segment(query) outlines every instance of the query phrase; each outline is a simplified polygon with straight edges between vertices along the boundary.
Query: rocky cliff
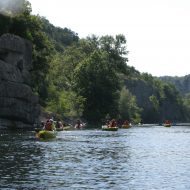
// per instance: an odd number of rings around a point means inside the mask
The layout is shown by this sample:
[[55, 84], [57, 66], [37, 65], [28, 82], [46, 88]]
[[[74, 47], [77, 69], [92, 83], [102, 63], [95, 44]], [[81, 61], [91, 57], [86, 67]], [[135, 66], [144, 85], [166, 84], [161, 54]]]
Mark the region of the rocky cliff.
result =
[[189, 93], [190, 93], [190, 74], [182, 77], [175, 77], [167, 76], [159, 77], [160, 80], [174, 84], [177, 89], [178, 89], [182, 96], [184, 96]]
[[32, 68], [32, 44], [28, 41], [17, 36], [9, 34], [5, 34], [0, 37], [0, 128], [31, 128], [34, 124], [38, 122], [40, 111], [40, 107], [38, 103], [38, 98], [32, 91], [30, 85], [31, 79], [30, 75], [30, 71]]

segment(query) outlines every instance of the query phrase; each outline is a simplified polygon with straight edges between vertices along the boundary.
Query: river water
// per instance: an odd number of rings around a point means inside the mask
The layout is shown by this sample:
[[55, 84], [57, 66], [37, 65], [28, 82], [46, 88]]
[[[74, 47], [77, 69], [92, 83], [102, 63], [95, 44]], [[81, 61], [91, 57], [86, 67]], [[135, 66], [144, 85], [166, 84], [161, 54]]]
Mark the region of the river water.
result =
[[56, 140], [46, 141], [38, 141], [35, 137], [34, 132], [24, 132], [20, 131], [14, 132], [1, 132], [0, 139], [0, 189], [8, 190], [9, 189], [46, 189], [59, 190], [66, 189], [70, 190], [75, 189], [93, 189], [102, 190], [106, 189], [121, 190], [178, 190], [190, 190], [190, 127], [186, 126], [172, 126], [170, 129], [162, 126], [147, 126], [145, 127], [133, 127], [129, 129], [120, 129], [116, 132], [106, 131], [102, 131], [99, 129], [89, 130], [67, 131], [59, 132]]

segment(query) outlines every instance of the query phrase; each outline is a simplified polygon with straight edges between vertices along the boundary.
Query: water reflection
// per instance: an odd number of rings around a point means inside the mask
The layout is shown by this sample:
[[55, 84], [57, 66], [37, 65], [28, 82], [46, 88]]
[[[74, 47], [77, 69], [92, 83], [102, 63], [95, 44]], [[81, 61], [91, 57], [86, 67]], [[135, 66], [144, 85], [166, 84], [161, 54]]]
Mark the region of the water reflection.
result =
[[[33, 185], [34, 182], [35, 184], [38, 180], [37, 176], [34, 171], [40, 168], [40, 162], [39, 162], [43, 153], [40, 148], [41, 147], [35, 146], [34, 135], [33, 133], [31, 134], [24, 132], [20, 131], [14, 132], [16, 131], [12, 132], [1, 132], [0, 141], [0, 148], [1, 152], [0, 161], [0, 176], [1, 174], [0, 185], [2, 189], [2, 187], [11, 188], [15, 188]], [[23, 182], [27, 182], [28, 183], [23, 183]], [[33, 174], [35, 175], [30, 175]]]
[[0, 137], [0, 148], [1, 152], [0, 161], [0, 188], [21, 189], [119, 189], [177, 189], [184, 190], [190, 188], [190, 184], [188, 180], [190, 176], [190, 153], [189, 148], [190, 140], [189, 136], [190, 128], [186, 127], [182, 127], [164, 128], [159, 125], [154, 127], [144, 127], [142, 128], [136, 127], [128, 129], [122, 129], [116, 132], [96, 130], [69, 131], [59, 132], [57, 139], [49, 142], [43, 142], [35, 140], [33, 132], [24, 132], [2, 133]]

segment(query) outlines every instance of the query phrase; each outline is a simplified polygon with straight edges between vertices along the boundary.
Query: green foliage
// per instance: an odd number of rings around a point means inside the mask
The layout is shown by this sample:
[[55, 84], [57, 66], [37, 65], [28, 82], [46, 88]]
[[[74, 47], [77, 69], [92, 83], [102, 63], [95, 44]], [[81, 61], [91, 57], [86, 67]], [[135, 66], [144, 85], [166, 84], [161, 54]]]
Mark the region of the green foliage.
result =
[[128, 51], [126, 49], [126, 40], [124, 36], [125, 35], [116, 35], [115, 39], [111, 36], [102, 36], [100, 39], [100, 45], [101, 49], [107, 52], [109, 56], [109, 64], [110, 68], [111, 68], [120, 73], [126, 73], [127, 69], [126, 64], [128, 60], [126, 57], [126, 56], [128, 53]]
[[32, 50], [33, 48], [32, 57], [33, 67], [31, 73], [32, 71], [32, 84], [33, 90], [39, 94], [40, 96], [41, 103], [45, 103], [44, 102], [48, 95], [43, 92], [47, 92], [45, 80], [47, 74], [49, 70], [49, 63], [52, 57], [50, 56], [53, 54], [54, 50], [53, 45], [49, 40], [47, 36], [42, 30], [42, 25], [41, 18], [38, 16], [31, 15], [31, 6], [29, 2], [24, 0], [22, 0], [22, 4], [23, 6], [21, 10], [16, 14], [12, 18], [12, 13], [9, 17], [4, 17], [2, 16], [0, 17], [4, 24], [3, 30], [0, 30], [2, 35], [2, 33], [9, 33], [17, 35], [29, 40], [32, 42]]
[[0, 13], [0, 35], [1, 35], [8, 32], [11, 26], [12, 20], [13, 19], [9, 16], [6, 16]]
[[119, 111], [120, 117], [122, 120], [127, 120], [132, 122], [133, 123], [137, 123], [141, 122], [141, 113], [142, 109], [139, 108], [136, 101], [136, 97], [131, 94], [129, 90], [124, 87], [123, 87], [120, 93], [119, 107]]
[[186, 106], [190, 108], [190, 93], [186, 94], [185, 99], [184, 97], [184, 102]]
[[116, 36], [115, 40], [112, 36], [112, 43], [115, 44], [113, 49], [110, 51], [104, 47], [107, 42], [107, 36], [103, 41], [103, 37], [99, 38], [95, 36], [93, 36], [86, 39], [82, 39], [68, 47], [64, 49], [63, 55], [57, 55], [52, 63], [52, 73], [47, 77], [52, 79], [50, 80], [59, 92], [61, 89], [75, 91], [78, 97], [83, 97], [85, 101], [84, 102], [84, 108], [83, 117], [90, 122], [94, 123], [98, 122], [108, 114], [113, 117], [116, 117], [118, 114], [118, 104], [120, 87], [120, 83], [119, 72], [121, 72], [121, 64], [125, 71], [126, 63], [125, 64], [126, 58], [121, 58], [126, 52], [123, 46], [125, 40], [123, 36]]
[[79, 38], [77, 33], [74, 32], [67, 28], [61, 29], [63, 28], [53, 26], [46, 18], [42, 17], [41, 20], [43, 24], [43, 29], [42, 29], [48, 36], [48, 37], [54, 45], [55, 49], [59, 52], [63, 52], [65, 49], [65, 47], [67, 47], [74, 43], [74, 42], [78, 42]]
[[153, 107], [156, 111], [159, 109], [159, 101], [155, 95], [151, 95], [149, 98], [150, 102], [152, 103]]
[[187, 93], [183, 100], [183, 104], [185, 108], [186, 117], [186, 121], [189, 122], [190, 122], [190, 93]]
[[50, 85], [49, 92], [50, 96], [47, 103], [46, 110], [57, 114], [63, 118], [71, 118], [75, 119], [82, 116], [83, 110], [83, 106], [84, 98], [80, 97], [82, 96], [78, 96], [72, 91], [57, 91], [55, 87], [51, 86]]
[[46, 110], [52, 112], [56, 113], [63, 117], [67, 117], [76, 118], [82, 116], [84, 98], [80, 96], [78, 96], [75, 92], [71, 90], [70, 81], [65, 74], [67, 72], [71, 73], [72, 71], [67, 68], [67, 64], [64, 64], [64, 61], [62, 60], [63, 56], [58, 53], [59, 54], [55, 54], [50, 64], [50, 72], [47, 76], [46, 80], [48, 85], [48, 97], [47, 101]]
[[160, 80], [170, 83], [175, 85], [176, 88], [184, 98], [190, 91], [190, 75], [185, 75], [187, 76], [179, 77], [171, 77], [169, 76], [159, 77]]
[[128, 77], [126, 77], [126, 85], [130, 92], [135, 96], [136, 96], [138, 106], [143, 109], [143, 111], [141, 115], [142, 121], [145, 123], [153, 123], [158, 122], [158, 123], [162, 122], [166, 119], [177, 122], [179, 121], [183, 122], [188, 120], [189, 117], [188, 114], [186, 106], [183, 102], [182, 96], [180, 95], [178, 90], [171, 83], [167, 83], [162, 81], [157, 78], [156, 78], [149, 74], [145, 73], [139, 75], [139, 77], [137, 72], [136, 75], [131, 75]]
[[84, 117], [94, 123], [104, 118], [108, 112], [111, 116], [117, 116], [117, 106], [118, 92], [119, 84], [116, 75], [113, 70], [110, 70], [108, 66], [108, 55], [99, 51], [94, 51], [89, 57], [84, 59], [76, 68], [74, 72], [74, 88], [78, 94], [86, 98], [84, 112]]

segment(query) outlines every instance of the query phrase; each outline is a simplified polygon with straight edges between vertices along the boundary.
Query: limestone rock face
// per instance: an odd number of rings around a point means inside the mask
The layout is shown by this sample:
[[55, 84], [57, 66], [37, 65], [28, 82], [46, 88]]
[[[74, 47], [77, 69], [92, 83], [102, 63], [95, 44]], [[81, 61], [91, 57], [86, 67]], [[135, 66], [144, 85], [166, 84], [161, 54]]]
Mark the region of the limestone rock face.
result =
[[28, 41], [21, 38], [17, 36], [9, 34], [5, 34], [0, 37], [0, 128], [31, 128], [34, 124], [39, 122], [40, 108], [38, 101], [38, 97], [35, 95], [33, 93], [30, 86], [31, 82], [30, 71], [32, 68], [32, 44]]

